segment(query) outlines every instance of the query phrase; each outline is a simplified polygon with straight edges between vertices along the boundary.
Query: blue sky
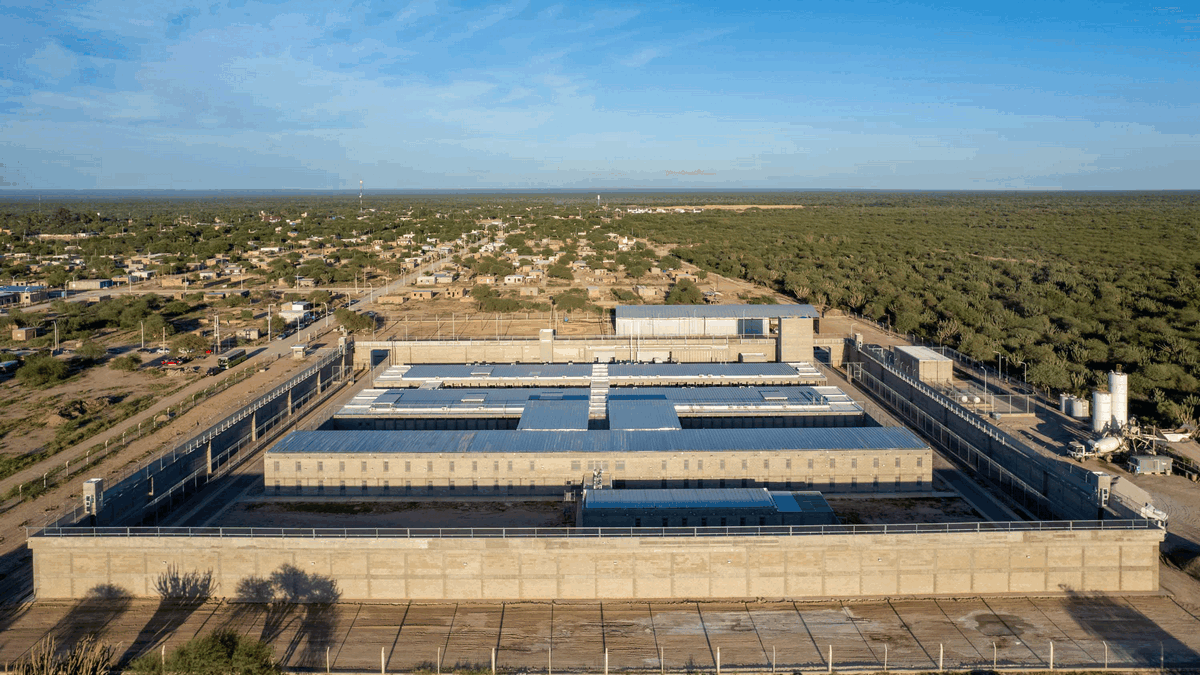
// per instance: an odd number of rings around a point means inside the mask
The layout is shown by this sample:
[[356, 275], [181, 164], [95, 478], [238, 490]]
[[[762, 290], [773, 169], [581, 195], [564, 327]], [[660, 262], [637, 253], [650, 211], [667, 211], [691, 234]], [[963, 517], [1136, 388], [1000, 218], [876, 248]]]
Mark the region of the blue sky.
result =
[[1087, 2], [937, 3], [824, 2], [643, 4], [592, 2], [357, 2], [332, 10], [331, 3], [232, 1], [195, 5], [149, 0], [54, 3], [7, 0], [0, 6], [0, 181], [5, 189], [346, 189], [365, 181], [367, 189], [566, 188], [1200, 189], [1200, 7]]

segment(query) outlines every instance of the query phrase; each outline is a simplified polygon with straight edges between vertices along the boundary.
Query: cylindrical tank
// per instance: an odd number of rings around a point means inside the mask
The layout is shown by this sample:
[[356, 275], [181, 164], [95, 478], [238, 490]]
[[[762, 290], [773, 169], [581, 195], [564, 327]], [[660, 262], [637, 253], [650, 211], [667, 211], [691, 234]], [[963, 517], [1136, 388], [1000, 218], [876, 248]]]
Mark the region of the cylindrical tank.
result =
[[1093, 394], [1093, 400], [1092, 431], [1096, 434], [1102, 434], [1111, 426], [1112, 420], [1112, 397], [1109, 392], [1095, 391]]
[[1080, 419], [1087, 417], [1089, 409], [1088, 400], [1076, 397], [1071, 397], [1068, 403], [1069, 405], [1069, 410], [1068, 414], [1073, 418]]
[[1107, 454], [1116, 451], [1121, 445], [1120, 440], [1114, 437], [1107, 436], [1099, 439], [1089, 440], [1089, 445], [1093, 448], [1095, 452], [1102, 454]]
[[1070, 409], [1068, 403], [1073, 397], [1065, 393], [1060, 393], [1060, 412], [1064, 414], [1069, 414]]
[[1110, 372], [1108, 378], [1112, 401], [1112, 412], [1113, 431], [1123, 429], [1128, 423], [1128, 375], [1121, 372]]

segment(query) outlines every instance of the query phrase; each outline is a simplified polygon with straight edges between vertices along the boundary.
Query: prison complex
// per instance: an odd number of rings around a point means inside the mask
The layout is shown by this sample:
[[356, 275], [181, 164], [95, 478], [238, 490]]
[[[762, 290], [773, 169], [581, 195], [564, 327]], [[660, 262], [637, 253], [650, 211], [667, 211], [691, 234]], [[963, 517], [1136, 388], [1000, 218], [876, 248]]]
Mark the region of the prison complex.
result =
[[[352, 520], [334, 535], [280, 528], [193, 529], [185, 533], [46, 531], [30, 538], [38, 597], [81, 597], [96, 584], [116, 584], [136, 595], [152, 595], [160, 565], [211, 573], [226, 592], [285, 563], [333, 578], [347, 599], [406, 600], [709, 599], [851, 597], [898, 594], [1149, 592], [1158, 589], [1157, 545], [1163, 530], [1138, 521], [1116, 529], [1077, 523], [954, 523], [942, 525], [854, 526], [840, 524], [825, 497], [934, 496], [933, 451], [924, 440], [830, 382], [814, 358], [815, 309], [808, 305], [617, 307], [614, 335], [558, 340], [546, 329], [537, 338], [490, 341], [368, 342], [354, 348], [354, 363], [374, 374], [351, 400], [310, 430], [292, 431], [262, 457], [263, 500], [561, 500], [576, 516], [575, 528], [423, 529], [419, 530], [355, 529]], [[903, 367], [922, 377], [949, 378], [954, 364], [926, 350], [909, 350]]]

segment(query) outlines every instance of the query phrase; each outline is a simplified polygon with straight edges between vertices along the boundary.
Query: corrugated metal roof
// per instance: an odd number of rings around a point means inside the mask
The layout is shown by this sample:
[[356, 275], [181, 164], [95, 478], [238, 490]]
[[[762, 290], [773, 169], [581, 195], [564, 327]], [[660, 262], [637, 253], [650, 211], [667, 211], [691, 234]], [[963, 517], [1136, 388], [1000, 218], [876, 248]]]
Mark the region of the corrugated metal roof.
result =
[[820, 492], [813, 491], [791, 492], [778, 492], [772, 491], [770, 495], [779, 511], [785, 513], [833, 513], [832, 508]]
[[[849, 396], [835, 386], [705, 386], [701, 387], [616, 387], [609, 389], [608, 401], [617, 401], [665, 399], [675, 406], [702, 406], [710, 410], [743, 408], [747, 409], [777, 407], [806, 407], [816, 411], [824, 410], [854, 412], [860, 409]], [[561, 387], [557, 388], [451, 388], [429, 389], [363, 389], [338, 412], [338, 416], [417, 413], [430, 407], [468, 410], [480, 407], [496, 407], [519, 408], [530, 400], [589, 398], [589, 390], [582, 387]]]
[[874, 449], [919, 449], [929, 447], [910, 431], [900, 427], [871, 427], [867, 428], [764, 428], [742, 429], [684, 429], [673, 431], [592, 430], [585, 432], [561, 432], [549, 431], [534, 433], [506, 430], [452, 431], [297, 431], [284, 438], [271, 452], [278, 453], [495, 453], [517, 452], [538, 453], [596, 453], [657, 452], [786, 451]]
[[611, 430], [677, 430], [682, 428], [673, 403], [664, 397], [625, 399], [609, 397], [607, 404], [607, 416]]
[[561, 430], [584, 431], [588, 429], [589, 402], [586, 397], [572, 399], [546, 400], [530, 400], [526, 402], [517, 427], [518, 431], [534, 430], [545, 431]]
[[796, 305], [639, 305], [631, 306], [619, 305], [614, 309], [616, 319], [663, 319], [696, 317], [711, 318], [748, 318], [755, 319], [786, 317], [819, 318], [821, 313], [813, 306], [806, 304]]
[[634, 509], [638, 510], [667, 509], [741, 508], [774, 509], [775, 505], [765, 488], [705, 488], [701, 489], [621, 489], [587, 490], [583, 505], [583, 509]]

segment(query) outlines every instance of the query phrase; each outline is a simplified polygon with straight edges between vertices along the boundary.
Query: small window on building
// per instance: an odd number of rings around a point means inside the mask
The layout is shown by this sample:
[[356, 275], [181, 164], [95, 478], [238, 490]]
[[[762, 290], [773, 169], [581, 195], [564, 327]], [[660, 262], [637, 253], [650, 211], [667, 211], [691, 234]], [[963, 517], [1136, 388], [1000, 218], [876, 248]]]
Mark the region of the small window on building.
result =
[[835, 469], [836, 467], [836, 459], [832, 457], [829, 461], [829, 468], [831, 469]]
[[812, 459], [808, 459], [807, 464], [807, 468], [811, 470], [812, 469], [814, 468], [814, 460]]
[[639, 527], [639, 529], [642, 525], [642, 521], [641, 518], [635, 518], [635, 527]]
[[508, 479], [507, 484], [507, 488], [510, 492], [511, 491], [513, 487], [513, 481]]
[[432, 481], [427, 481], [427, 490], [428, 492], [432, 492], [434, 488], [433, 483]]
[[279, 474], [280, 470], [280, 461], [274, 461], [274, 472]]
[[901, 468], [901, 458], [896, 456], [895, 461], [895, 467], [897, 468]]
[[684, 471], [685, 471], [689, 470], [689, 466], [690, 460], [685, 459], [683, 463], [683, 467]]
[[300, 494], [302, 491], [302, 482], [298, 479], [295, 484], [295, 490], [296, 494]]
[[770, 466], [770, 460], [768, 459], [764, 459], [763, 462], [763, 466], [764, 470], [769, 470]]
[[339, 461], [339, 465], [338, 469], [340, 473], [344, 473], [345, 471], [345, 461]]
[[851, 490], [856, 490], [857, 488], [858, 481], [857, 477], [851, 477], [851, 485], [850, 483]]
[[662, 471], [666, 471], [668, 470], [667, 465], [667, 460], [662, 460], [661, 465], [661, 469]]
[[477, 492], [479, 489], [478, 480], [474, 479], [472, 479], [472, 490]]
[[879, 489], [879, 480], [878, 476], [874, 476], [872, 481], [872, 485], [873, 491], [878, 491]]
[[785, 460], [785, 468], [788, 470], [792, 469], [792, 460], [789, 458]]
[[317, 493], [319, 494], [323, 494], [324, 492], [324, 484], [323, 480], [318, 480], [317, 487]]
[[853, 469], [857, 469], [858, 465], [858, 463], [857, 458], [852, 458], [851, 461], [851, 468]]
[[499, 462], [494, 460], [493, 467], [494, 472], [498, 473], [500, 469], [499, 466]]
[[507, 462], [507, 471], [511, 472], [512, 470], [513, 472], [513, 463], [511, 460]]
[[829, 489], [832, 491], [836, 489], [837, 482], [835, 477], [830, 477], [829, 484]]
[[536, 471], [535, 466], [535, 462], [531, 460], [529, 463], [529, 470], [531, 473]]
[[448, 487], [451, 491], [455, 490], [455, 483], [453, 480], [449, 480], [448, 483]]
[[296, 460], [295, 465], [295, 471], [296, 473], [300, 473], [302, 469], [301, 468], [301, 462]]
[[412, 485], [411, 486], [411, 481], [407, 480], [405, 482], [405, 490], [409, 492], [411, 491]]
[[878, 469], [879, 467], [879, 459], [880, 458], [877, 457], [873, 458], [873, 468]]
[[276, 494], [280, 494], [282, 486], [280, 481], [276, 480], [274, 484], [274, 490]]
[[361, 481], [361, 492], [365, 495], [368, 491], [368, 485], [366, 480]]
[[748, 468], [748, 460], [743, 459], [741, 465], [742, 470], [747, 470]]
[[571, 471], [581, 471], [581, 460], [571, 460]]
[[427, 472], [432, 472], [433, 470], [433, 461], [427, 461]]
[[529, 484], [529, 490], [531, 493], [535, 491], [536, 486], [536, 482], [532, 480], [531, 480]]
[[923, 465], [923, 457], [918, 457], [916, 462], [916, 466], [920, 469]]
[[319, 472], [323, 472], [323, 461], [318, 461], [317, 464], [317, 471]]
[[411, 470], [411, 461], [405, 461], [404, 466], [404, 471], [406, 472], [410, 472]]
[[719, 466], [721, 470], [725, 470], [725, 460], [723, 459], [719, 461]]
[[896, 477], [894, 481], [894, 488], [897, 492], [901, 490], [902, 483], [900, 477]]
[[339, 494], [343, 494], [342, 495], [346, 494], [346, 486], [345, 481], [339, 481]]
[[383, 483], [383, 492], [387, 493], [388, 492], [390, 491], [390, 485], [388, 480], [384, 480]]
[[360, 472], [365, 473], [367, 472], [367, 463], [365, 460], [360, 462]]
[[472, 461], [472, 473], [477, 473], [478, 471], [478, 462], [476, 461]]
[[625, 471], [625, 461], [615, 461], [615, 470], [621, 472]]
[[384, 460], [383, 465], [383, 471], [384, 473], [388, 473], [390, 469], [389, 468], [389, 461]]
[[449, 472], [453, 473], [454, 471], [455, 473], [455, 462], [450, 460], [449, 465]]

